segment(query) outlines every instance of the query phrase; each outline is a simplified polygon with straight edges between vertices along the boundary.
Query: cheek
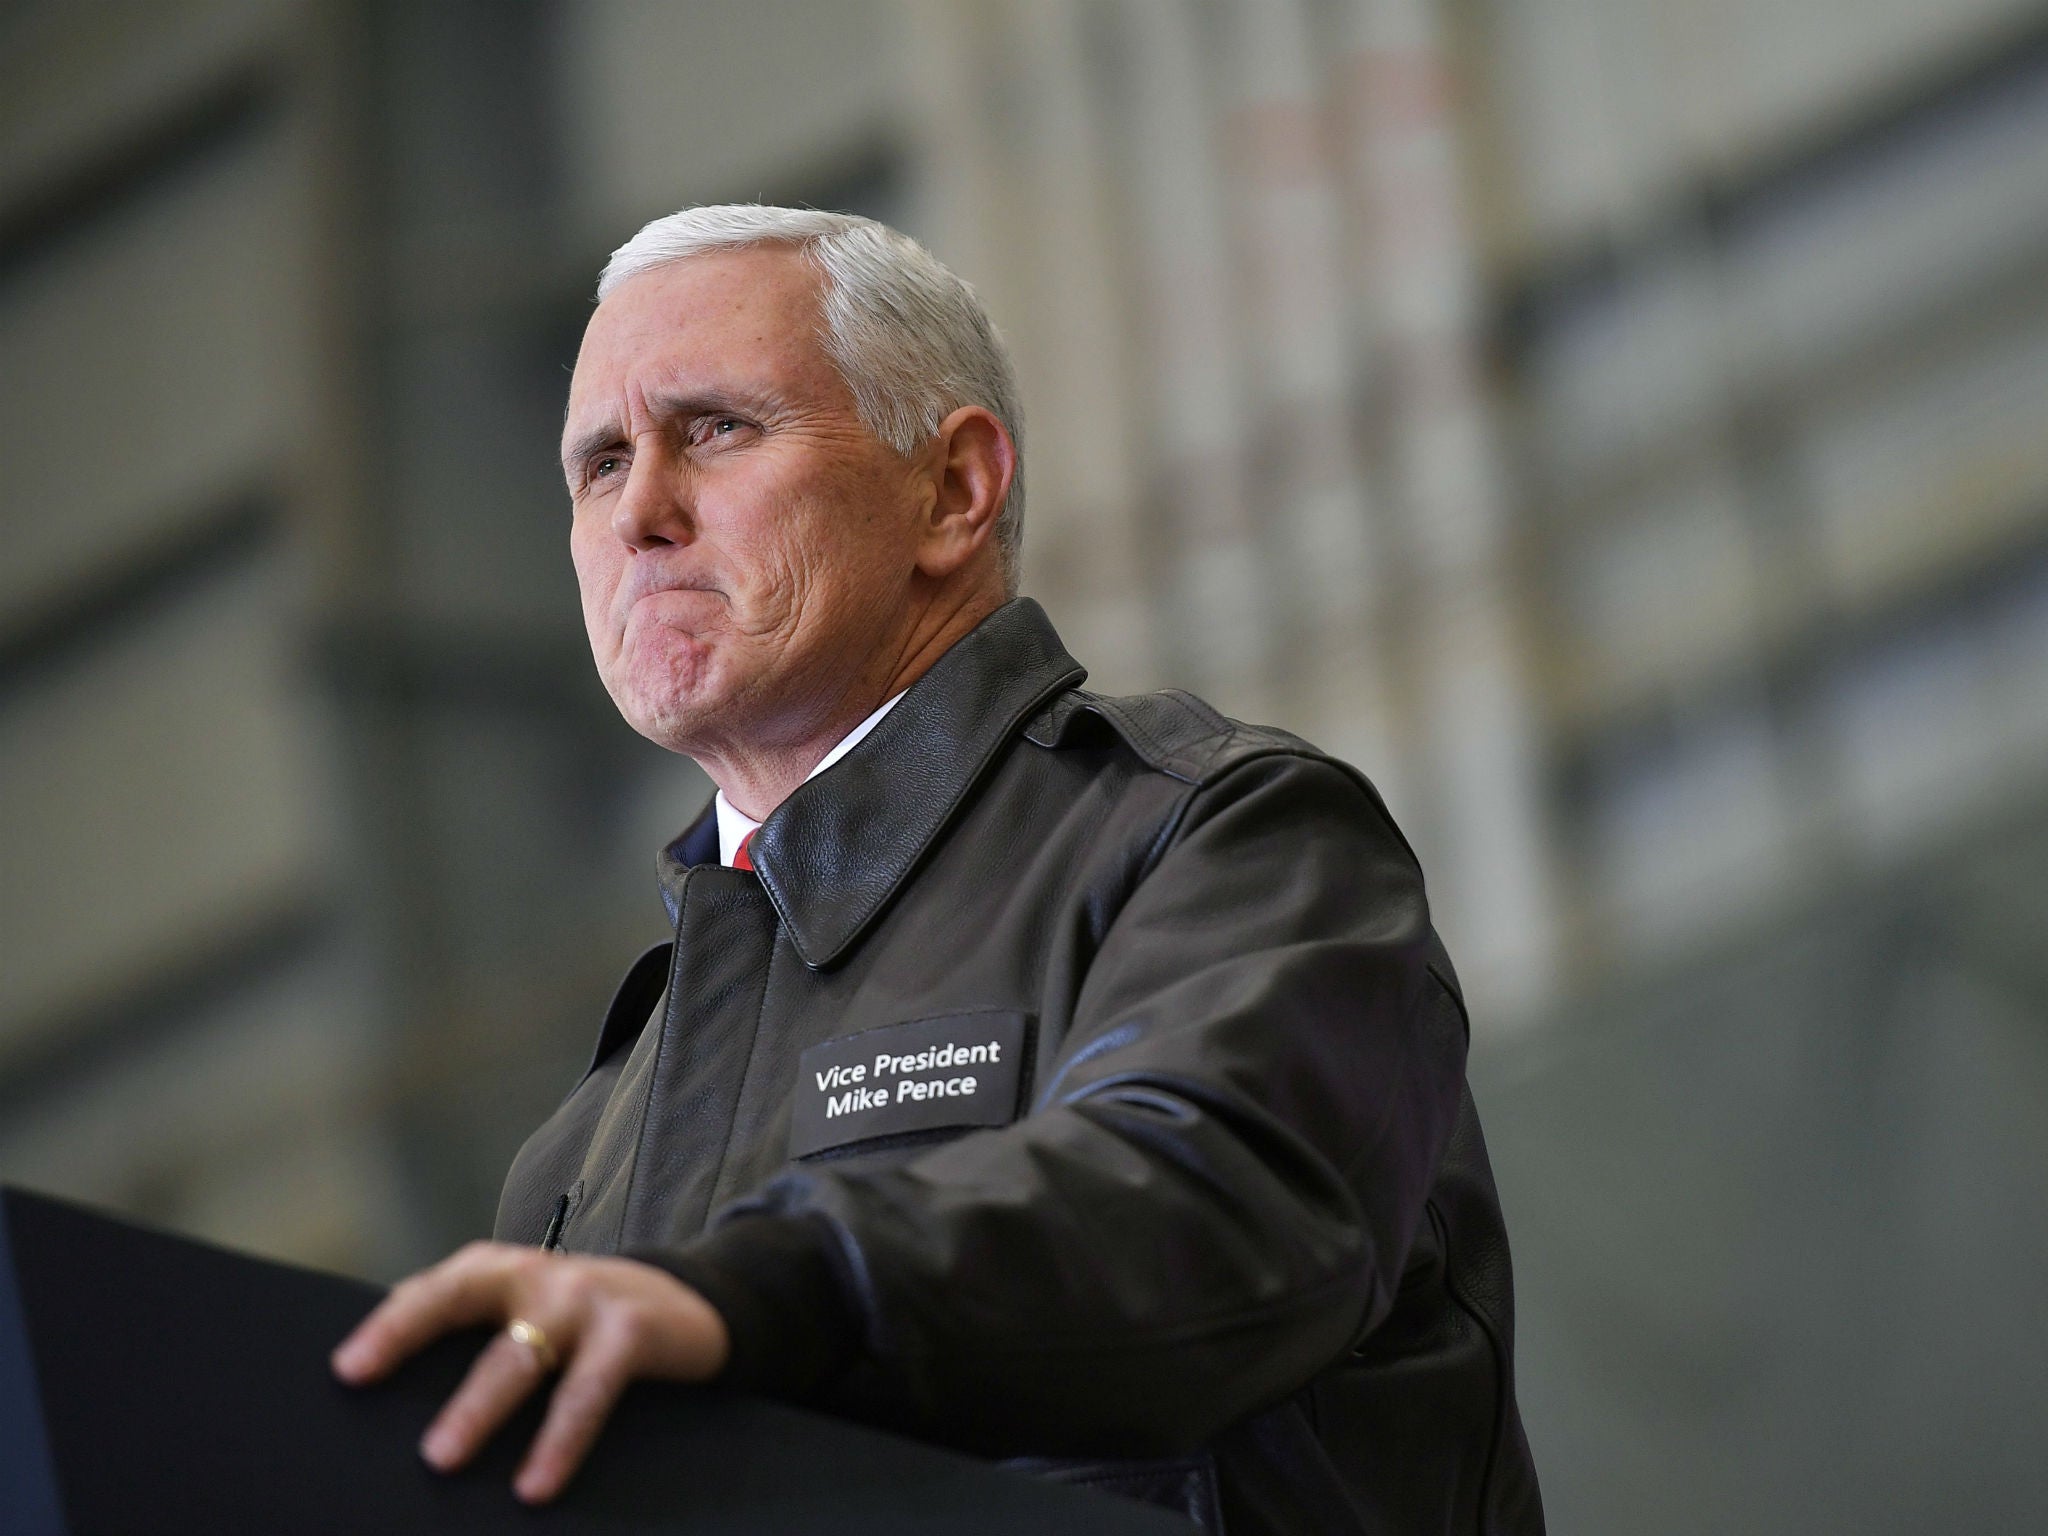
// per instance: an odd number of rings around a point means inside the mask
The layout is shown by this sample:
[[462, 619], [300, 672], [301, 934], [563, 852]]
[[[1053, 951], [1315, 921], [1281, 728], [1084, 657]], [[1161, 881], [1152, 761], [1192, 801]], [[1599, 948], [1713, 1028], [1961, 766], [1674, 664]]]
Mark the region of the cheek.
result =
[[611, 613], [612, 599], [622, 572], [623, 554], [616, 541], [593, 536], [582, 522], [571, 527], [570, 553], [578, 584], [586, 623], [594, 641], [601, 632], [608, 633], [617, 628]]
[[819, 498], [824, 510], [812, 534], [808, 552], [827, 567], [830, 575], [866, 584], [877, 576], [901, 572], [913, 557], [916, 546], [917, 513], [898, 475], [873, 466], [863, 466], [860, 472], [849, 469]]

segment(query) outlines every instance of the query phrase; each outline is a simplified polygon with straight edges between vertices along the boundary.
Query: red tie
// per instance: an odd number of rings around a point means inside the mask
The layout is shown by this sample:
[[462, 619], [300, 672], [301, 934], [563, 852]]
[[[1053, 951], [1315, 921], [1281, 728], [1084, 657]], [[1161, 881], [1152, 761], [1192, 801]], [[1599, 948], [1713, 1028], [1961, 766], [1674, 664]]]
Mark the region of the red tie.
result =
[[755, 831], [750, 830], [741, 840], [734, 854], [731, 867], [738, 870], [752, 871], [754, 867], [748, 849]]

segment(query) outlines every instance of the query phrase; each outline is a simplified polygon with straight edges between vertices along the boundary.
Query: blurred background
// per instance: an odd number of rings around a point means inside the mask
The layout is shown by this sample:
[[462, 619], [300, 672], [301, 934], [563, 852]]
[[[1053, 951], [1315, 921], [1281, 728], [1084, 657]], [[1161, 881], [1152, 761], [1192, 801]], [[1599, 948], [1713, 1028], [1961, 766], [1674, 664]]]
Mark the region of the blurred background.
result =
[[568, 371], [603, 257], [646, 219], [690, 202], [755, 198], [865, 211], [912, 231], [981, 288], [1024, 376], [1032, 489], [1026, 581], [1104, 689], [1190, 686], [1235, 715], [1288, 725], [1364, 766], [1415, 839], [1474, 1004], [1474, 1073], [1517, 1250], [1522, 1404], [1557, 1532], [1924, 1532], [2048, 1525], [2048, 280], [2048, 11], [2036, 0], [330, 0], [7, 0], [0, 32], [0, 1176], [269, 1253], [388, 1279], [487, 1229], [510, 1154], [574, 1081], [616, 975], [663, 927], [651, 856], [710, 793], [701, 774], [625, 729], [594, 678], [578, 620], [555, 451]]

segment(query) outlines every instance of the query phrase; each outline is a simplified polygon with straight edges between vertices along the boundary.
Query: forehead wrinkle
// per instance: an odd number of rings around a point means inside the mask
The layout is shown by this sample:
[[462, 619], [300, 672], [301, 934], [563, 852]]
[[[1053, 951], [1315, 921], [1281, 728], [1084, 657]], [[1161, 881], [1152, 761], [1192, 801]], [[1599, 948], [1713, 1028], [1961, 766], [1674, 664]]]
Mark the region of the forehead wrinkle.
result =
[[658, 382], [648, 388], [627, 382], [623, 414], [608, 404], [588, 428], [575, 434], [563, 458], [572, 461], [593, 448], [624, 441], [640, 428], [629, 430], [626, 422], [643, 420], [652, 425], [721, 410], [772, 410], [779, 398], [769, 391], [730, 384], [679, 380], [667, 383]]
[[624, 441], [624, 430], [618, 418], [608, 413], [596, 423], [575, 436], [562, 450], [562, 467], [569, 473], [590, 454], [601, 448]]
[[772, 411], [782, 402], [770, 391], [725, 385], [700, 385], [686, 387], [654, 388], [641, 393], [640, 409], [653, 423], [667, 422], [722, 411], [733, 411], [756, 414]]
[[[604, 409], [588, 429], [569, 436], [574, 399], [565, 403], [565, 445], [561, 461], [566, 474], [595, 450], [626, 442], [637, 430], [631, 424], [643, 417], [656, 424], [725, 409], [765, 416], [788, 412], [795, 404], [784, 391], [765, 381], [745, 381], [707, 376], [701, 356], [647, 357], [645, 342], [694, 328], [671, 317], [643, 319], [638, 343], [629, 350], [642, 352], [639, 360], [626, 363], [626, 378], [613, 382], [623, 398]], [[823, 299], [820, 275], [794, 251], [775, 253], [800, 262], [804, 307], [810, 310], [814, 324], [801, 330], [797, 375], [815, 375], [827, 390], [851, 397], [844, 380], [822, 345]], [[726, 282], [727, 291], [714, 305], [730, 317], [742, 317], [762, 300], [760, 280]], [[752, 329], [751, 342], [778, 350], [790, 338], [770, 336], [773, 308]], [[724, 254], [754, 255], [747, 253], [705, 253], [676, 264], [683, 267]], [[791, 379], [800, 397], [808, 392], [803, 379]], [[635, 283], [662, 275], [659, 269], [634, 279]], [[711, 371], [716, 376], [720, 360], [714, 353]], [[645, 369], [644, 381], [634, 376]]]

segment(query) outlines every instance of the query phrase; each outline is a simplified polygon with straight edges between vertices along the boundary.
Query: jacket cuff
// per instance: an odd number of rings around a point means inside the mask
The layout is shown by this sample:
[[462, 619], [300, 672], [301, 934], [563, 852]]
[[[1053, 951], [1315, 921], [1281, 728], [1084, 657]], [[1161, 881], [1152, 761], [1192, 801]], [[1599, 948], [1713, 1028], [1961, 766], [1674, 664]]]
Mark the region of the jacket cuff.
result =
[[703, 1295], [724, 1321], [731, 1342], [728, 1360], [716, 1379], [719, 1385], [781, 1398], [805, 1398], [843, 1373], [859, 1353], [861, 1324], [829, 1257], [829, 1238], [817, 1222], [803, 1218], [760, 1215], [740, 1217], [682, 1247], [631, 1249], [621, 1255], [660, 1268]]

